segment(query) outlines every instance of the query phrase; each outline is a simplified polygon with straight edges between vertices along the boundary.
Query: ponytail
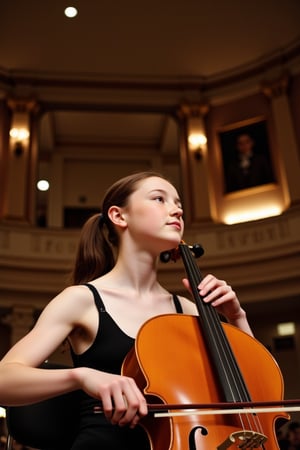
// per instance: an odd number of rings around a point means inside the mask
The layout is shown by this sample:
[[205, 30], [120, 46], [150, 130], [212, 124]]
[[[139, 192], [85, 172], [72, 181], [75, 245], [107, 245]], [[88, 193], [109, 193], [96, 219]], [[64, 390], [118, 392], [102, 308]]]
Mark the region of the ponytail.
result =
[[86, 221], [81, 231], [75, 262], [74, 268], [72, 272], [72, 284], [79, 284], [90, 281], [110, 271], [114, 265], [114, 257], [111, 245], [108, 242], [105, 236], [104, 223], [102, 214], [95, 214]]

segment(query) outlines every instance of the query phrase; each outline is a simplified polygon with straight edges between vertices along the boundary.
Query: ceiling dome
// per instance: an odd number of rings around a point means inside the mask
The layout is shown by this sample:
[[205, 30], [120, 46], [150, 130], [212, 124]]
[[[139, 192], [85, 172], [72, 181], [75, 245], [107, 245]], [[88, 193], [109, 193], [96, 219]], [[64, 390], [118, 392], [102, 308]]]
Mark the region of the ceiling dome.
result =
[[76, 78], [166, 80], [187, 80], [219, 76], [225, 72], [245, 66], [275, 54], [284, 55], [286, 49], [299, 45], [300, 2], [296, 0], [256, 0], [244, 2], [237, 0], [212, 0], [208, 2], [191, 0], [185, 2], [172, 0], [144, 2], [133, 0], [126, 2], [93, 2], [75, 1], [79, 13], [73, 20], [64, 17], [64, 6], [61, 1], [42, 2], [34, 0], [19, 2], [14, 0], [0, 3], [0, 49], [2, 70], [17, 73], [52, 76], [71, 76]]

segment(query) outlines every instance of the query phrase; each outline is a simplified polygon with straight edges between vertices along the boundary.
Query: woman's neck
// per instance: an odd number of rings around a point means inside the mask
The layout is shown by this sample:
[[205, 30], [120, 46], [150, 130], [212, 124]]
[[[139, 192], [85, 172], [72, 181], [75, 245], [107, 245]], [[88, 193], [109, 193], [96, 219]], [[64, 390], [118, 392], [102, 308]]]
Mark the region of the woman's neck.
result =
[[157, 278], [156, 260], [146, 253], [141, 253], [131, 258], [129, 254], [125, 256], [120, 253], [113, 269], [107, 274], [102, 277], [102, 281], [110, 284], [116, 286], [116, 285], [121, 286], [127, 289], [131, 289], [136, 292], [147, 293], [159, 289], [159, 285]]

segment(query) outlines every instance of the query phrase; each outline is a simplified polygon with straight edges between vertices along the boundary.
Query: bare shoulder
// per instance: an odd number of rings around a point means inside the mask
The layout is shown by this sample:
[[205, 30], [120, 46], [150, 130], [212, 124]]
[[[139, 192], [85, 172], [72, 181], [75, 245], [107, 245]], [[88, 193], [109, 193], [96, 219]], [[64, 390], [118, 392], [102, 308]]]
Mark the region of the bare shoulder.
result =
[[85, 286], [73, 286], [65, 289], [52, 299], [43, 310], [36, 323], [29, 333], [22, 338], [18, 343], [14, 345], [5, 358], [6, 361], [18, 361], [31, 366], [37, 366], [54, 352], [76, 328], [81, 327], [85, 320], [86, 316], [90, 315], [91, 307], [93, 303], [93, 299], [88, 290]]
[[88, 301], [92, 301], [92, 296], [89, 289], [84, 285], [74, 285], [66, 288], [57, 295], [53, 300], [68, 301], [76, 301], [80, 304], [84, 305], [84, 304], [90, 302]]
[[[44, 311], [47, 316], [52, 315], [56, 316], [59, 315], [62, 319], [67, 317], [71, 321], [76, 322], [92, 307], [94, 303], [93, 298], [89, 290], [86, 286], [80, 285], [75, 286], [71, 286], [66, 288], [62, 291], [55, 297], [54, 297], [46, 307]], [[42, 317], [44, 315], [42, 312]]]
[[192, 315], [196, 315], [197, 313], [197, 308], [194, 302], [189, 299], [185, 297], [179, 296], [179, 299], [182, 306], [183, 312], [183, 313]]

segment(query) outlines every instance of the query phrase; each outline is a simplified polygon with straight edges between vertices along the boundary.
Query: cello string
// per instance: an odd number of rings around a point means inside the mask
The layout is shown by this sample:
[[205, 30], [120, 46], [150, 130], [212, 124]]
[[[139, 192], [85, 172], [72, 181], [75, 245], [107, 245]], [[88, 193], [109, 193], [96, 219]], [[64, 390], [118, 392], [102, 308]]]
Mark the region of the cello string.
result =
[[[231, 378], [235, 385], [235, 389], [238, 393], [239, 397], [236, 402], [248, 401], [252, 401], [247, 387], [229, 342], [227, 338], [216, 310], [212, 307], [208, 307], [207, 310], [209, 321], [215, 331], [212, 335], [213, 339], [217, 342], [216, 345], [218, 350], [220, 348], [225, 359], [227, 369], [233, 374]], [[249, 413], [250, 414], [240, 416], [240, 420], [244, 428], [245, 428], [244, 420], [248, 423], [248, 427], [252, 430], [254, 429], [259, 432], [263, 433], [263, 428], [257, 412]]]
[[[207, 310], [207, 315], [209, 323], [212, 329], [211, 337], [215, 342], [215, 348], [216, 348], [220, 358], [225, 367], [225, 372], [229, 379], [228, 381], [229, 387], [235, 394], [233, 394], [237, 403], [243, 401], [250, 401], [251, 398], [237, 362], [223, 328], [217, 312], [213, 307], [204, 303], [204, 306]], [[239, 419], [243, 429], [247, 428], [259, 432], [263, 433], [262, 425], [257, 414], [251, 414], [249, 411], [249, 414], [239, 414]]]
[[[251, 401], [250, 395], [243, 378], [236, 360], [233, 355], [231, 347], [227, 339], [220, 321], [218, 318], [217, 312], [212, 308], [208, 308], [207, 311], [209, 315], [209, 321], [214, 331], [211, 336], [215, 340], [215, 344], [220, 357], [224, 364], [224, 359], [225, 357], [226, 372], [230, 370], [232, 382], [235, 383], [235, 390], [239, 396], [236, 400], [237, 403], [243, 401]], [[246, 428], [245, 419], [248, 424], [248, 428], [253, 429], [262, 433], [262, 426], [258, 416], [255, 413], [246, 415], [240, 415], [240, 421], [244, 429]], [[231, 388], [233, 387], [229, 381], [229, 383]]]
[[[222, 374], [227, 383], [225, 387], [223, 379], [220, 380], [226, 395], [226, 389], [230, 394], [234, 401], [250, 401], [251, 399], [231, 348], [226, 337], [218, 315], [211, 305], [204, 303], [198, 289], [198, 285], [202, 278], [200, 270], [192, 257], [190, 249], [185, 245], [180, 245], [185, 265], [190, 278], [191, 285], [199, 312], [199, 315], [202, 320], [202, 325], [209, 334], [206, 334], [209, 346], [215, 356], [213, 360], [217, 361], [217, 366], [222, 367]], [[261, 430], [261, 424], [258, 417], [251, 415], [254, 421], [255, 428]], [[241, 424], [245, 429], [244, 421], [240, 415]], [[248, 423], [252, 429], [252, 425], [249, 417], [247, 417]], [[206, 317], [206, 322], [203, 321], [203, 317]]]
[[[203, 328], [207, 331], [207, 343], [213, 355], [215, 354], [214, 362], [221, 366], [222, 374], [221, 384], [224, 377], [227, 381], [229, 391], [232, 396], [233, 401], [251, 400], [245, 386], [241, 381], [241, 374], [234, 363], [234, 359], [230, 348], [224, 334], [223, 328], [216, 312], [211, 305], [204, 303], [198, 289], [198, 285], [201, 280], [201, 275], [198, 268], [195, 264], [194, 260], [190, 258], [190, 264], [188, 259], [187, 262], [188, 273], [191, 275], [191, 284], [194, 294]], [[236, 388], [236, 394], [233, 393], [233, 384]], [[226, 387], [223, 386], [223, 389], [226, 397]], [[227, 371], [225, 368], [225, 363], [227, 367]], [[227, 401], [232, 400], [227, 398], [226, 398]], [[186, 251], [190, 251], [187, 247]], [[202, 320], [206, 317], [206, 321]], [[239, 379], [239, 383], [237, 382], [237, 378]]]
[[[226, 375], [230, 374], [230, 378], [228, 375], [228, 381], [230, 389], [238, 394], [238, 398], [236, 398], [236, 404], [240, 401], [251, 401], [250, 396], [245, 386], [245, 384], [240, 382], [242, 378], [235, 359], [233, 358], [231, 349], [226, 338], [223, 338], [223, 327], [221, 333], [219, 327], [219, 320], [210, 320], [210, 324], [214, 332], [212, 334], [212, 338], [215, 342], [216, 349], [225, 368]], [[257, 431], [261, 432], [262, 428], [257, 416], [252, 414], [240, 414], [238, 410], [236, 413], [239, 417], [240, 422], [243, 429], [247, 428], [253, 431], [254, 428]], [[215, 310], [208, 309], [210, 316], [214, 319]], [[235, 385], [235, 389], [233, 390], [232, 383]]]
[[[240, 390], [237, 390], [236, 395], [233, 394], [232, 383], [229, 382], [229, 376], [234, 381], [232, 365], [229, 364], [228, 351], [224, 345], [224, 339], [219, 339], [223, 334], [219, 324], [219, 320], [214, 319], [211, 305], [205, 304], [198, 290], [198, 285], [201, 280], [201, 275], [195, 264], [194, 260], [190, 258], [187, 262], [187, 270], [191, 278], [191, 284], [194, 294], [199, 313], [200, 318], [202, 322], [202, 328], [207, 331], [206, 336], [208, 347], [211, 349], [212, 355], [215, 355], [214, 362], [217, 363], [217, 369], [220, 364], [223, 371], [220, 382], [224, 377], [227, 381], [229, 390], [233, 401], [241, 400]], [[224, 358], [222, 358], [221, 349], [226, 357], [227, 365], [229, 370], [225, 370]], [[223, 388], [226, 398], [226, 390], [223, 382]], [[228, 393], [226, 399], [228, 402]], [[206, 316], [206, 321], [203, 320]], [[237, 396], [239, 393], [239, 399]]]

